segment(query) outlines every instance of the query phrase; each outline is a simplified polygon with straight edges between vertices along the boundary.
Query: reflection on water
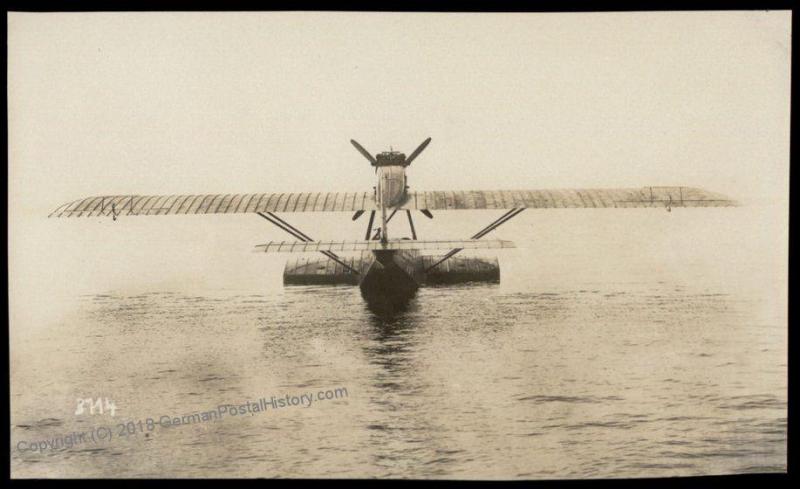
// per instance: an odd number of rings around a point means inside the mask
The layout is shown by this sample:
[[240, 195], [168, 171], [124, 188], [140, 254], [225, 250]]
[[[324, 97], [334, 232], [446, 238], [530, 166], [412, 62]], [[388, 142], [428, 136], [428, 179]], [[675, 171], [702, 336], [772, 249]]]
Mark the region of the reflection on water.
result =
[[[81, 308], [50, 334], [19, 344], [13, 382], [26, 387], [12, 392], [12, 445], [94, 426], [212, 409], [219, 404], [345, 387], [349, 397], [217, 422], [155, 430], [152, 434], [46, 453], [12, 453], [14, 476], [157, 476], [526, 478], [681, 475], [784, 470], [786, 447], [786, 333], [778, 322], [754, 322], [752, 300], [668, 283], [632, 283], [525, 292], [489, 285], [421, 289], [405, 308], [388, 315], [375, 314], [354, 287], [299, 287], [268, 294], [228, 293], [186, 295], [171, 292], [134, 295], [108, 294], [83, 297]], [[111, 397], [119, 408], [116, 416], [75, 416], [76, 398]]]
[[417, 289], [410, 290], [405, 292], [388, 295], [384, 294], [371, 294], [361, 289], [361, 295], [364, 300], [367, 307], [379, 321], [386, 321], [390, 323], [399, 315], [405, 312], [413, 302], [417, 292]]

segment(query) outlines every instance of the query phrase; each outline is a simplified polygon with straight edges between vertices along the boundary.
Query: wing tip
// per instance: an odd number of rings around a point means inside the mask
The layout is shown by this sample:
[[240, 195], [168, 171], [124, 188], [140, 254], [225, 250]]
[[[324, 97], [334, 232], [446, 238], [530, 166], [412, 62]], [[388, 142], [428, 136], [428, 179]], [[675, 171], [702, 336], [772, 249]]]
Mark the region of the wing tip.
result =
[[82, 199], [74, 200], [66, 203], [59, 206], [49, 214], [48, 214], [47, 218], [53, 218], [51, 217], [60, 218], [62, 214], [74, 204], [78, 202], [81, 202], [87, 198]]

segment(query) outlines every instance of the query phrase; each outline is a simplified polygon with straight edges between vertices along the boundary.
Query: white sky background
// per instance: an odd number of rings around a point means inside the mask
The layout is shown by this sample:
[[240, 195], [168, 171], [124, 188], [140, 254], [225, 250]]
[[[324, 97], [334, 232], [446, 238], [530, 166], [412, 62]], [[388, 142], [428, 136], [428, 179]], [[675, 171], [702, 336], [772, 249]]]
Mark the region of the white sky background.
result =
[[375, 181], [369, 164], [348, 143], [353, 137], [374, 153], [393, 147], [409, 153], [428, 135], [434, 141], [411, 168], [410, 185], [419, 190], [688, 185], [726, 193], [737, 198], [785, 198], [788, 193], [790, 12], [729, 12], [725, 13], [476, 14], [281, 13], [9, 14], [10, 192], [12, 209], [46, 213], [66, 201], [97, 194], [245, 193], [278, 190], [369, 190]]

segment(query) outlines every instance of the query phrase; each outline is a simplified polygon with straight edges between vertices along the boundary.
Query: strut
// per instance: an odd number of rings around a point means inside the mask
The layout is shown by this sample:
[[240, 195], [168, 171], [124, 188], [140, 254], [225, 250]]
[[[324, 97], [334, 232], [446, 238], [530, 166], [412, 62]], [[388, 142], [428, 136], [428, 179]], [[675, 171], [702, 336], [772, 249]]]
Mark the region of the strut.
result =
[[[301, 241], [309, 242], [314, 240], [271, 212], [257, 212], [258, 215], [272, 223], [272, 224], [290, 234]], [[321, 251], [321, 253], [330, 259], [340, 264], [344, 267], [350, 270], [356, 274], [359, 274], [359, 272], [344, 262], [339, 256], [332, 252], [328, 251]]]
[[[495, 229], [517, 215], [522, 212], [525, 208], [514, 208], [507, 212], [477, 233], [473, 235], [470, 239], [479, 239]], [[426, 273], [459, 252], [463, 250], [463, 248], [457, 248], [450, 251], [439, 260], [425, 270]]]
[[[417, 238], [410, 210], [406, 210], [407, 215], [409, 222], [410, 228], [412, 235], [412, 237], [415, 241]], [[388, 224], [399, 209], [397, 206], [391, 213], [386, 220], [387, 224]]]
[[370, 236], [372, 229], [376, 211], [372, 210], [370, 214], [369, 220], [366, 233], [365, 236], [365, 240], [370, 240]]
[[414, 224], [412, 219], [411, 212], [410, 210], [406, 210], [407, 215], [413, 240], [417, 240], [417, 236], [415, 231]]

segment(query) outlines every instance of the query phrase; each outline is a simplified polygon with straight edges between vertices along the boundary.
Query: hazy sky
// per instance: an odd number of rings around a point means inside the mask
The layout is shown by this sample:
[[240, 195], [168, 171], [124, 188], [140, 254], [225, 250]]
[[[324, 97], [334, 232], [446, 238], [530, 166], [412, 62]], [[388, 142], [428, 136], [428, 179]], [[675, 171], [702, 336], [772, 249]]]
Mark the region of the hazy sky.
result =
[[374, 176], [368, 163], [348, 144], [353, 137], [374, 153], [393, 147], [409, 153], [428, 135], [434, 141], [410, 169], [410, 184], [418, 190], [676, 185], [700, 186], [740, 198], [767, 197], [788, 193], [790, 12], [732, 12], [724, 13], [466, 14], [269, 13], [8, 14], [11, 205], [44, 213], [66, 201], [94, 194], [256, 192], [275, 190], [362, 190], [372, 188]]

